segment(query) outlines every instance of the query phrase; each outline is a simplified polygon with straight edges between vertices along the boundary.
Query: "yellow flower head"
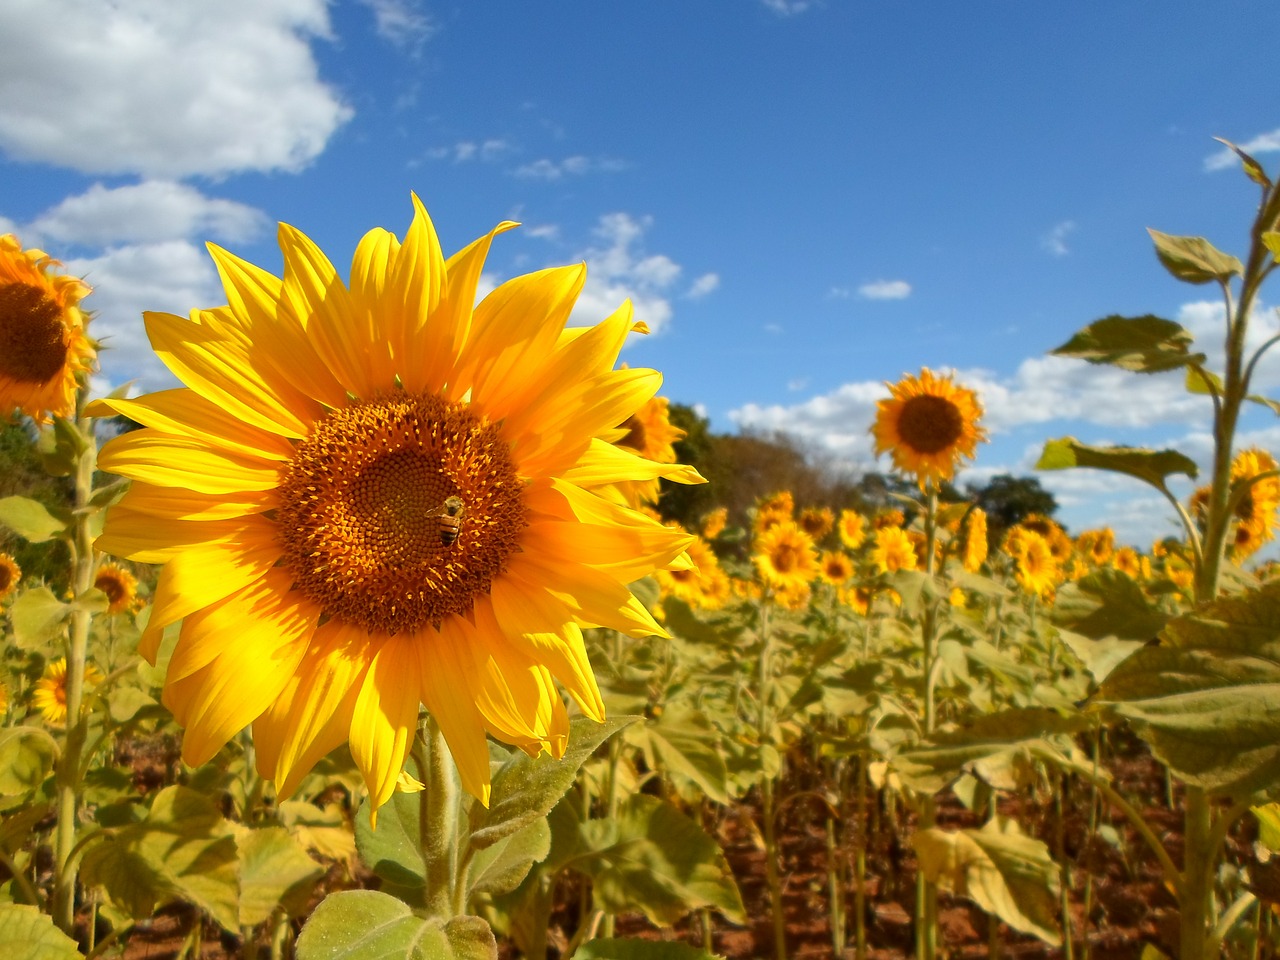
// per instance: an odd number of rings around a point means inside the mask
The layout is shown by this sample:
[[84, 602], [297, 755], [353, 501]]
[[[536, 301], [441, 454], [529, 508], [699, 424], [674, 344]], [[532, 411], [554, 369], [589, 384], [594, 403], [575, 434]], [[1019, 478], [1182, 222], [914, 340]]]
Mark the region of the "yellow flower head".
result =
[[900, 509], [893, 508], [878, 510], [873, 519], [873, 528], [879, 530], [888, 527], [901, 527], [905, 522], [905, 517], [904, 512]]
[[[669, 400], [664, 397], [653, 397], [621, 425], [624, 435], [615, 442], [646, 459], [663, 464], [674, 464], [677, 459], [673, 444], [685, 436], [685, 431], [672, 425], [669, 419]], [[655, 476], [645, 480], [620, 482], [617, 486], [625, 502], [633, 506], [644, 503], [657, 503], [660, 491], [659, 478]]]
[[798, 522], [801, 528], [816, 542], [820, 542], [834, 528], [834, 514], [830, 508], [824, 507], [820, 508], [807, 508], [801, 512]]
[[1058, 567], [1054, 560], [1046, 539], [1037, 532], [1026, 529], [1020, 529], [1012, 545], [1006, 540], [1006, 551], [1016, 559], [1015, 578], [1025, 592], [1047, 599], [1052, 596], [1060, 579]]
[[[32, 690], [32, 704], [41, 714], [47, 723], [54, 726], [64, 724], [67, 717], [67, 666], [65, 658], [59, 658], [47, 664], [43, 677], [36, 682]], [[99, 685], [104, 679], [102, 672], [93, 663], [86, 663], [84, 681], [86, 689]]]
[[928, 481], [938, 482], [951, 479], [962, 458], [972, 460], [976, 454], [977, 443], [986, 440], [986, 430], [977, 424], [983, 411], [975, 393], [970, 389], [957, 385], [950, 376], [940, 377], [923, 367], [919, 377], [905, 375], [897, 384], [889, 384], [890, 398], [877, 402], [877, 414], [872, 428], [877, 456], [888, 451], [896, 468], [908, 474], [915, 474], [921, 487]]
[[85, 321], [78, 304], [91, 290], [82, 280], [51, 271], [60, 264], [38, 249], [23, 250], [15, 235], [0, 235], [0, 416], [8, 417], [15, 408], [40, 422], [46, 422], [51, 414], [68, 418], [74, 411], [78, 377], [91, 371], [96, 351], [85, 330]]
[[755, 540], [753, 559], [762, 581], [776, 590], [781, 590], [806, 585], [818, 575], [819, 569], [815, 546], [812, 540], [795, 522], [785, 521], [776, 524]]
[[907, 532], [898, 527], [882, 527], [876, 531], [871, 558], [876, 570], [880, 573], [918, 569], [918, 557], [912, 541]]
[[988, 552], [987, 516], [984, 510], [975, 506], [969, 513], [966, 525], [962, 561], [964, 569], [970, 572], [978, 572], [986, 559]]
[[193, 766], [207, 761], [240, 729], [252, 724], [258, 769], [286, 797], [321, 756], [347, 741], [377, 809], [394, 791], [425, 704], [446, 738], [465, 788], [486, 803], [489, 793], [487, 733], [532, 753], [563, 754], [569, 721], [555, 678], [589, 718], [603, 719], [604, 706], [586, 655], [581, 626], [598, 624], [634, 636], [665, 634], [626, 586], [658, 569], [685, 567], [692, 538], [596, 492], [621, 482], [662, 478], [700, 483], [692, 468], [646, 459], [606, 440], [657, 393], [660, 373], [614, 366], [633, 323], [630, 303], [593, 327], [564, 326], [586, 278], [583, 265], [548, 269], [506, 281], [476, 305], [477, 285], [490, 244], [506, 222], [446, 260], [425, 209], [414, 196], [415, 215], [403, 241], [384, 229], [371, 230], [357, 245], [348, 282], [302, 232], [281, 224], [282, 279], [213, 246], [228, 305], [184, 316], [144, 314], [156, 353], [187, 386], [132, 400], [96, 400], [91, 415], [124, 414], [145, 426], [106, 443], [98, 465], [135, 481], [109, 514], [98, 548], [138, 562], [164, 563], [139, 652], [154, 662], [165, 626], [182, 620], [162, 699], [186, 729], [182, 757]]
[[824, 551], [820, 559], [820, 577], [826, 582], [835, 586], [841, 586], [852, 578], [854, 571], [852, 562], [846, 554], [838, 551]]
[[724, 506], [710, 512], [702, 521], [701, 536], [707, 540], [714, 540], [726, 528], [728, 511]]
[[1114, 552], [1114, 532], [1108, 527], [1100, 529], [1083, 531], [1076, 540], [1075, 546], [1078, 553], [1095, 566], [1103, 566], [1109, 562]]
[[794, 514], [794, 501], [792, 495], [789, 491], [783, 491], [761, 499], [756, 506], [753, 527], [757, 535], [764, 533], [777, 524], [792, 521]]
[[655, 573], [661, 596], [672, 595], [694, 607], [712, 607], [720, 605], [713, 599], [708, 600], [708, 592], [713, 597], [718, 596], [722, 588], [711, 581], [724, 576], [714, 553], [706, 542], [699, 538], [690, 543], [687, 553], [692, 564], [688, 569], [659, 570]]
[[1074, 544], [1061, 525], [1049, 517], [1034, 513], [1028, 515], [1021, 521], [1020, 526], [1038, 533], [1044, 537], [1057, 564], [1064, 565], [1074, 552]]
[[847, 550], [854, 551], [861, 547], [866, 538], [867, 525], [864, 517], [858, 511], [845, 509], [841, 511], [837, 526], [838, 532], [841, 542]]
[[1239, 451], [1233, 461], [1231, 471], [1231, 481], [1234, 488], [1243, 490], [1236, 501], [1235, 512], [1236, 528], [1232, 549], [1232, 559], [1239, 563], [1273, 539], [1275, 534], [1277, 508], [1280, 508], [1280, 477], [1267, 475], [1275, 472], [1279, 467], [1271, 454], [1257, 447]]
[[1115, 569], [1124, 573], [1134, 580], [1141, 579], [1142, 571], [1142, 563], [1136, 550], [1131, 547], [1125, 546], [1118, 549], [1112, 558], [1111, 564]]
[[867, 587], [858, 586], [841, 588], [838, 593], [839, 600], [856, 613], [866, 616], [869, 611], [871, 603], [874, 598], [874, 590]]
[[137, 598], [137, 590], [138, 582], [135, 576], [121, 565], [108, 562], [101, 564], [95, 577], [94, 586], [106, 595], [109, 603], [106, 613], [113, 614], [129, 610], [134, 604]]
[[21, 570], [15, 559], [7, 553], [0, 553], [0, 601], [7, 599], [15, 592], [21, 579]]

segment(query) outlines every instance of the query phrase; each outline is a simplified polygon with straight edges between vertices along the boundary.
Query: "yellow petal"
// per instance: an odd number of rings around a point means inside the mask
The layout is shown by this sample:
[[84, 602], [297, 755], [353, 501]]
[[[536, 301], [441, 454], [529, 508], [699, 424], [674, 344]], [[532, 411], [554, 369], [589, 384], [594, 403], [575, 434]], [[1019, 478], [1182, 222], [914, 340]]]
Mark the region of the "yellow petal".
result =
[[445, 266], [447, 281], [434, 321], [449, 332], [451, 339], [441, 344], [440, 355], [449, 361], [450, 367], [436, 372], [433, 366], [432, 376], [423, 375], [422, 389], [438, 392], [443, 387], [447, 379], [451, 379], [452, 367], [470, 334], [473, 310], [482, 269], [494, 237], [519, 225], [510, 221], [503, 221], [485, 236], [476, 240], [447, 260]]
[[456, 353], [456, 337], [448, 315], [440, 315], [438, 308], [446, 283], [446, 267], [434, 226], [416, 193], [412, 198], [415, 213], [402, 246], [388, 262], [388, 274], [382, 302], [383, 318], [380, 325], [391, 344], [394, 366], [406, 389], [412, 392], [438, 391], [451, 371]]
[[121, 508], [168, 519], [197, 520], [213, 520], [234, 518], [263, 513], [276, 505], [275, 491], [244, 491], [233, 494], [224, 493], [216, 495], [196, 493], [186, 489], [158, 486], [135, 480], [118, 503]]
[[164, 563], [195, 544], [231, 542], [243, 536], [247, 525], [254, 522], [251, 518], [241, 517], [224, 520], [194, 521], [167, 519], [132, 510], [117, 505], [107, 512], [103, 533], [95, 540], [94, 547], [105, 553], [139, 562], [152, 563]]
[[450, 616], [439, 631], [425, 630], [417, 637], [422, 644], [421, 679], [424, 702], [446, 740], [464, 788], [488, 807], [490, 788], [488, 750], [484, 732], [483, 718], [475, 702], [476, 681], [474, 663], [464, 648], [468, 641], [463, 620]]
[[598, 439], [593, 439], [588, 448], [573, 465], [557, 472], [561, 478], [584, 488], [588, 488], [617, 482], [622, 479], [633, 480], [649, 480], [661, 477], [677, 482], [688, 484], [706, 483], [705, 479], [691, 466], [676, 463], [670, 464], [658, 463]]
[[400, 634], [387, 640], [374, 657], [357, 695], [350, 728], [350, 748], [357, 766], [361, 771], [369, 791], [372, 815], [389, 799], [405, 762], [418, 721], [421, 692], [421, 666], [417, 647], [422, 641], [414, 634]]
[[148, 427], [113, 438], [101, 450], [97, 463], [102, 470], [161, 486], [182, 487], [202, 493], [216, 494], [271, 490], [280, 484], [280, 463], [214, 450], [200, 441], [175, 438]]
[[367, 359], [374, 382], [393, 383], [396, 373], [391, 347], [384, 334], [384, 316], [389, 307], [390, 293], [386, 292], [390, 266], [399, 255], [400, 244], [395, 235], [385, 229], [377, 228], [367, 232], [359, 243], [353, 256], [350, 283], [350, 293], [357, 320], [362, 326], [362, 335], [369, 345]]
[[293, 444], [279, 435], [264, 431], [245, 423], [190, 389], [181, 388], [152, 393], [135, 400], [108, 398], [93, 401], [86, 408], [86, 415], [93, 416], [120, 414], [165, 434], [200, 441], [224, 451], [249, 457], [280, 461], [290, 460], [294, 452]]

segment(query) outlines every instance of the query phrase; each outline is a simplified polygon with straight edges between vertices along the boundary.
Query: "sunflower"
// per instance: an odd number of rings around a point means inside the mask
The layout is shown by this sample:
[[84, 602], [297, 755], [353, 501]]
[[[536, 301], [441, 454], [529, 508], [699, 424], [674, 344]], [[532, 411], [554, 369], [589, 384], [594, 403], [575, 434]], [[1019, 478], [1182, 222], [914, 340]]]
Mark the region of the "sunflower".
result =
[[838, 551], [823, 551], [820, 560], [820, 576], [822, 580], [834, 586], [841, 586], [851, 579], [854, 572], [853, 563], [847, 555]]
[[[685, 431], [671, 424], [669, 417], [669, 400], [664, 397], [653, 397], [623, 423], [619, 429], [625, 433], [615, 443], [647, 459], [663, 464], [674, 464], [677, 459], [673, 444], [685, 436]], [[615, 485], [624, 502], [634, 507], [644, 503], [657, 503], [660, 491], [660, 479], [656, 476], [645, 480], [620, 482]]]
[[138, 581], [132, 573], [120, 565], [108, 562], [100, 565], [95, 578], [94, 587], [103, 592], [109, 601], [106, 613], [114, 614], [129, 610], [136, 602]]
[[207, 762], [239, 729], [252, 724], [258, 769], [286, 797], [321, 756], [347, 741], [376, 809], [394, 792], [424, 703], [447, 740], [465, 789], [487, 803], [490, 789], [486, 731], [533, 754], [564, 751], [569, 721], [554, 676], [586, 715], [600, 720], [605, 712], [581, 636], [583, 625], [607, 626], [630, 636], [666, 635], [626, 585], [662, 568], [684, 568], [693, 537], [610, 501], [596, 489], [661, 476], [681, 482], [702, 482], [693, 468], [645, 459], [610, 442], [620, 425], [656, 395], [661, 375], [648, 369], [614, 369], [633, 320], [629, 302], [594, 327], [564, 327], [586, 277], [583, 265], [544, 270], [504, 282], [474, 307], [482, 265], [499, 226], [445, 261], [427, 213], [415, 195], [415, 216], [403, 242], [383, 229], [370, 230], [357, 246], [348, 285], [310, 238], [282, 224], [283, 280], [212, 245], [228, 305], [185, 318], [156, 312], [143, 315], [156, 353], [187, 386], [131, 400], [97, 400], [91, 414], [123, 413], [145, 426], [106, 443], [98, 465], [135, 481], [109, 515], [98, 548], [133, 561], [164, 563], [139, 651], [154, 663], [166, 625], [183, 621], [161, 698], [186, 729], [182, 757], [191, 766]]
[[754, 532], [758, 535], [765, 533], [774, 526], [780, 523], [793, 521], [794, 513], [794, 501], [792, 495], [789, 491], [782, 491], [761, 499], [756, 505], [753, 526]]
[[875, 439], [876, 455], [889, 452], [896, 468], [908, 474], [915, 474], [922, 489], [930, 481], [937, 483], [951, 479], [961, 459], [974, 459], [977, 443], [986, 440], [986, 430], [977, 424], [984, 410], [971, 389], [955, 384], [951, 377], [940, 377], [923, 367], [919, 377], [905, 375], [897, 384], [889, 384], [890, 398], [878, 401], [876, 418], [871, 431]]
[[794, 589], [807, 584], [819, 574], [818, 560], [812, 539], [794, 522], [784, 521], [776, 524], [756, 539], [753, 559], [762, 581], [778, 591], [789, 588]]
[[988, 554], [987, 515], [983, 509], [975, 506], [969, 513], [966, 525], [962, 559], [964, 570], [975, 573], [980, 570]]
[[23, 249], [14, 235], [0, 235], [0, 416], [9, 416], [15, 408], [42, 423], [52, 415], [67, 417], [74, 413], [78, 378], [91, 370], [97, 349], [85, 332], [85, 319], [78, 305], [91, 289], [80, 279], [52, 272], [60, 264], [39, 249]]
[[842, 510], [837, 525], [837, 529], [841, 542], [847, 550], [854, 551], [861, 547], [866, 538], [866, 519], [856, 510]]
[[705, 541], [698, 537], [690, 544], [687, 553], [693, 565], [687, 569], [658, 570], [655, 574], [661, 596], [674, 596], [694, 607], [713, 608], [719, 605], [715, 599], [723, 594], [723, 588], [714, 581], [725, 576], [714, 553]]
[[1233, 461], [1231, 471], [1231, 484], [1244, 490], [1238, 497], [1235, 508], [1236, 530], [1232, 547], [1232, 559], [1239, 563], [1274, 538], [1277, 509], [1280, 505], [1280, 479], [1273, 474], [1279, 467], [1269, 452], [1256, 448], [1239, 451]]
[[1015, 578], [1024, 591], [1048, 600], [1053, 594], [1060, 577], [1046, 538], [1034, 531], [1023, 528], [1015, 528], [1016, 533], [1007, 541], [1005, 549], [1016, 561]]
[[867, 615], [875, 595], [874, 589], [857, 585], [856, 587], [840, 588], [838, 594], [839, 600], [856, 613], [863, 616]]
[[1085, 531], [1076, 538], [1075, 545], [1076, 551], [1095, 566], [1104, 566], [1109, 562], [1114, 552], [1114, 532], [1108, 527]]
[[1140, 579], [1142, 574], [1142, 563], [1137, 551], [1131, 547], [1125, 546], [1118, 549], [1112, 557], [1111, 566], [1115, 569], [1124, 573], [1132, 579]]
[[800, 526], [816, 543], [822, 540], [834, 527], [834, 514], [830, 508], [824, 507], [820, 508], [807, 508], [801, 511], [798, 521]]
[[1074, 552], [1074, 544], [1061, 525], [1051, 518], [1040, 514], [1032, 513], [1022, 519], [1020, 526], [1035, 531], [1045, 538], [1055, 562], [1060, 565], [1064, 565]]
[[914, 570], [918, 568], [918, 559], [914, 545], [908, 533], [900, 527], [882, 527], [876, 531], [871, 558], [876, 570], [881, 574], [901, 570]]
[[702, 519], [701, 528], [701, 536], [707, 541], [713, 540], [723, 532], [727, 523], [728, 510], [724, 507], [719, 507], [708, 514]]
[[[31, 693], [32, 704], [42, 715], [45, 721], [52, 726], [58, 726], [65, 723], [67, 716], [66, 696], [67, 666], [65, 658], [59, 658], [47, 664], [43, 677], [35, 683]], [[86, 689], [100, 684], [105, 678], [99, 669], [91, 663], [85, 663], [84, 681]]]
[[15, 559], [7, 553], [0, 553], [0, 601], [7, 599], [15, 592], [21, 579], [21, 570]]
[[893, 508], [887, 508], [879, 511], [875, 514], [872, 524], [874, 529], [879, 530], [888, 527], [901, 527], [905, 522], [905, 514], [901, 509]]

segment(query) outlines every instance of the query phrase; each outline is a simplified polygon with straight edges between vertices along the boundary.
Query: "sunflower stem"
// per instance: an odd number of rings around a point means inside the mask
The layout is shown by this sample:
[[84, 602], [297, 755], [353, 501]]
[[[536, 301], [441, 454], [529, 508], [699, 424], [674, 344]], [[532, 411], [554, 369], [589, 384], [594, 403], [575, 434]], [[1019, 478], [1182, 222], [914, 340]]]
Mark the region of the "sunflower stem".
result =
[[459, 785], [456, 779], [452, 759], [438, 724], [429, 713], [424, 725], [425, 754], [422, 769], [425, 788], [419, 795], [421, 805], [421, 840], [426, 882], [426, 909], [429, 916], [446, 920], [465, 914], [465, 903], [458, 902], [465, 892], [465, 884], [458, 874], [458, 813]]
[[[85, 669], [91, 614], [83, 603], [74, 603], [71, 614], [66, 651], [66, 736], [56, 774], [57, 804], [57, 825], [55, 837], [55, 885], [53, 903], [53, 920], [66, 934], [73, 935], [78, 870], [66, 869], [76, 843], [76, 823], [82, 780], [79, 775], [87, 728], [82, 712]], [[89, 509], [96, 458], [96, 441], [93, 420], [78, 415], [74, 425], [83, 439], [76, 463], [72, 537], [72, 587], [74, 599], [81, 600], [93, 584], [95, 561]], [[83, 407], [84, 390], [78, 406]]]

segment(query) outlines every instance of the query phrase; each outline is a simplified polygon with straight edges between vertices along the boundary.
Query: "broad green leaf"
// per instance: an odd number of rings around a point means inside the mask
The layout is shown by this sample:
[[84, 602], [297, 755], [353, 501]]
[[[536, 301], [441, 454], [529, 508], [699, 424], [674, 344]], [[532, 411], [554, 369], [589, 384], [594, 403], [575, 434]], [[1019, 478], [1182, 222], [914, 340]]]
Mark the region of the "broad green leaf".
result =
[[125, 723], [133, 719], [144, 709], [150, 707], [158, 707], [157, 701], [150, 695], [136, 686], [120, 685], [110, 691], [107, 699], [108, 703], [108, 711], [113, 721], [119, 724]]
[[954, 832], [933, 828], [918, 831], [912, 839], [923, 874], [941, 888], [971, 899], [989, 914], [995, 915], [1012, 927], [1054, 945], [1062, 942], [1057, 923], [1058, 901], [1058, 868], [1042, 841], [1022, 834], [1015, 821], [1001, 817], [990, 821], [980, 829], [968, 829]]
[[728, 804], [730, 800], [727, 790], [728, 773], [722, 750], [720, 733], [701, 711], [680, 703], [667, 705], [656, 721], [630, 727], [625, 734], [627, 742], [645, 749], [657, 762], [660, 770], [678, 783], [682, 781], [690, 784], [717, 803]]
[[1148, 232], [1154, 242], [1158, 258], [1170, 273], [1177, 278], [1192, 284], [1202, 284], [1217, 280], [1223, 282], [1243, 272], [1243, 267], [1238, 258], [1220, 251], [1204, 238], [1169, 235], [1149, 228]]
[[639, 909], [657, 926], [668, 926], [695, 909], [713, 906], [733, 922], [746, 922], [743, 905], [729, 865], [716, 842], [695, 823], [664, 800], [641, 794], [632, 796], [622, 805], [616, 818], [586, 821], [578, 827], [582, 853], [570, 865], [591, 877], [598, 906], [616, 914]]
[[568, 745], [564, 757], [558, 760], [544, 754], [534, 759], [518, 752], [493, 774], [490, 805], [487, 810], [478, 804], [471, 808], [471, 846], [482, 848], [516, 832], [534, 820], [545, 816], [574, 783], [579, 768], [609, 737], [641, 718], [632, 716], [612, 717], [600, 724], [582, 716], [571, 719]]
[[1276, 261], [1280, 262], [1280, 232], [1272, 231], [1267, 231], [1261, 234], [1261, 239], [1265, 247], [1272, 253], [1273, 257]]
[[1120, 571], [1108, 568], [1100, 568], [1077, 581], [1064, 584], [1057, 594], [1051, 617], [1056, 625], [1095, 640], [1111, 637], [1144, 643], [1153, 639], [1169, 620], [1170, 615], [1152, 603], [1137, 583]]
[[551, 844], [551, 833], [546, 818], [533, 821], [519, 831], [477, 851], [471, 862], [467, 890], [468, 899], [477, 894], [500, 895], [514, 890], [523, 880], [533, 866], [547, 857]]
[[1215, 394], [1219, 396], [1223, 395], [1225, 388], [1220, 376], [1204, 367], [1191, 365], [1186, 368], [1185, 387], [1189, 393], [1201, 395]]
[[[1074, 761], [1063, 750], [1069, 750], [1069, 738], [1089, 727], [1090, 720], [1082, 714], [1063, 715], [1044, 708], [1011, 709], [979, 717], [965, 729], [939, 731], [917, 747], [899, 753], [891, 762], [891, 767], [905, 785], [924, 794], [936, 794], [965, 773], [970, 773], [994, 787], [1012, 790], [1035, 782], [1037, 764], [1047, 761], [1068, 769]], [[1049, 738], [1062, 739], [1061, 748]]]
[[30, 543], [40, 543], [49, 541], [64, 533], [66, 529], [66, 522], [56, 517], [41, 503], [31, 498], [16, 495], [0, 498], [0, 523]]
[[455, 918], [447, 923], [419, 917], [404, 903], [380, 891], [350, 890], [332, 894], [320, 903], [305, 924], [296, 943], [297, 960], [497, 960], [497, 944], [485, 923], [474, 917]]
[[11, 815], [5, 816], [0, 824], [0, 850], [11, 856], [32, 839], [33, 830], [53, 809], [52, 803], [37, 803], [21, 806]]
[[9, 960], [83, 960], [77, 943], [56, 927], [49, 916], [40, 912], [36, 907], [8, 903], [0, 905], [0, 955]]
[[298, 800], [281, 801], [278, 807], [278, 814], [280, 821], [305, 849], [335, 860], [348, 860], [356, 855], [355, 837], [340, 806], [335, 803], [319, 809], [314, 803]]
[[70, 615], [71, 607], [57, 598], [48, 587], [41, 585], [22, 592], [12, 604], [10, 614], [15, 643], [26, 651], [39, 651], [58, 641], [62, 635], [64, 622]]
[[290, 919], [304, 915], [317, 881], [324, 875], [324, 870], [282, 826], [240, 830], [237, 840], [240, 866], [239, 922], [241, 927], [252, 927], [267, 921], [279, 907]]
[[[383, 881], [382, 890], [413, 906], [423, 906], [425, 902], [426, 866], [421, 843], [421, 805], [424, 799], [422, 794], [396, 791], [379, 810], [376, 829], [371, 825], [368, 800], [362, 804], [355, 821], [355, 842], [362, 861]], [[421, 773], [411, 758], [405, 771], [421, 781]]]
[[52, 770], [58, 751], [57, 743], [50, 734], [40, 727], [20, 726], [0, 730], [0, 798], [9, 798], [31, 794], [38, 789]]
[[723, 960], [722, 956], [676, 941], [658, 941], [606, 938], [586, 941], [572, 954], [572, 960]]
[[1093, 639], [1073, 631], [1060, 628], [1059, 635], [1084, 666], [1096, 683], [1101, 683], [1117, 666], [1138, 649], [1144, 645], [1145, 641], [1122, 639], [1115, 636], [1105, 636], [1100, 639]]
[[1261, 164], [1245, 151], [1233, 143], [1223, 138], [1215, 137], [1213, 138], [1234, 152], [1241, 161], [1244, 171], [1249, 178], [1264, 188], [1270, 188], [1271, 182]]
[[1280, 803], [1271, 803], [1252, 807], [1251, 811], [1259, 822], [1259, 842], [1269, 850], [1273, 852], [1280, 852]]
[[155, 797], [146, 821], [103, 836], [86, 850], [80, 871], [86, 886], [101, 886], [111, 900], [136, 920], [150, 916], [158, 906], [177, 900], [192, 903], [207, 911], [225, 930], [238, 931], [238, 856], [233, 824], [225, 820], [209, 798], [182, 785], [163, 788]]
[[1076, 333], [1070, 340], [1049, 352], [1053, 355], [1080, 359], [1095, 364], [1108, 364], [1139, 373], [1158, 373], [1191, 364], [1201, 365], [1205, 360], [1204, 355], [1188, 352], [1193, 340], [1192, 334], [1179, 324], [1153, 315], [1130, 317], [1111, 315], [1096, 321]]
[[1175, 450], [1153, 450], [1120, 446], [1097, 447], [1081, 444], [1071, 436], [1046, 442], [1040, 461], [1036, 465], [1036, 469], [1049, 470], [1077, 467], [1098, 469], [1125, 474], [1141, 480], [1162, 491], [1166, 490], [1165, 477], [1176, 474], [1183, 474], [1194, 480], [1198, 474], [1198, 468], [1194, 461]]
[[1219, 795], [1242, 797], [1280, 783], [1280, 649], [1280, 581], [1271, 581], [1255, 591], [1223, 598], [1167, 623], [1157, 644], [1143, 646], [1116, 667], [1102, 685], [1097, 698], [1103, 708], [1130, 721], [1158, 758], [1185, 782]]

